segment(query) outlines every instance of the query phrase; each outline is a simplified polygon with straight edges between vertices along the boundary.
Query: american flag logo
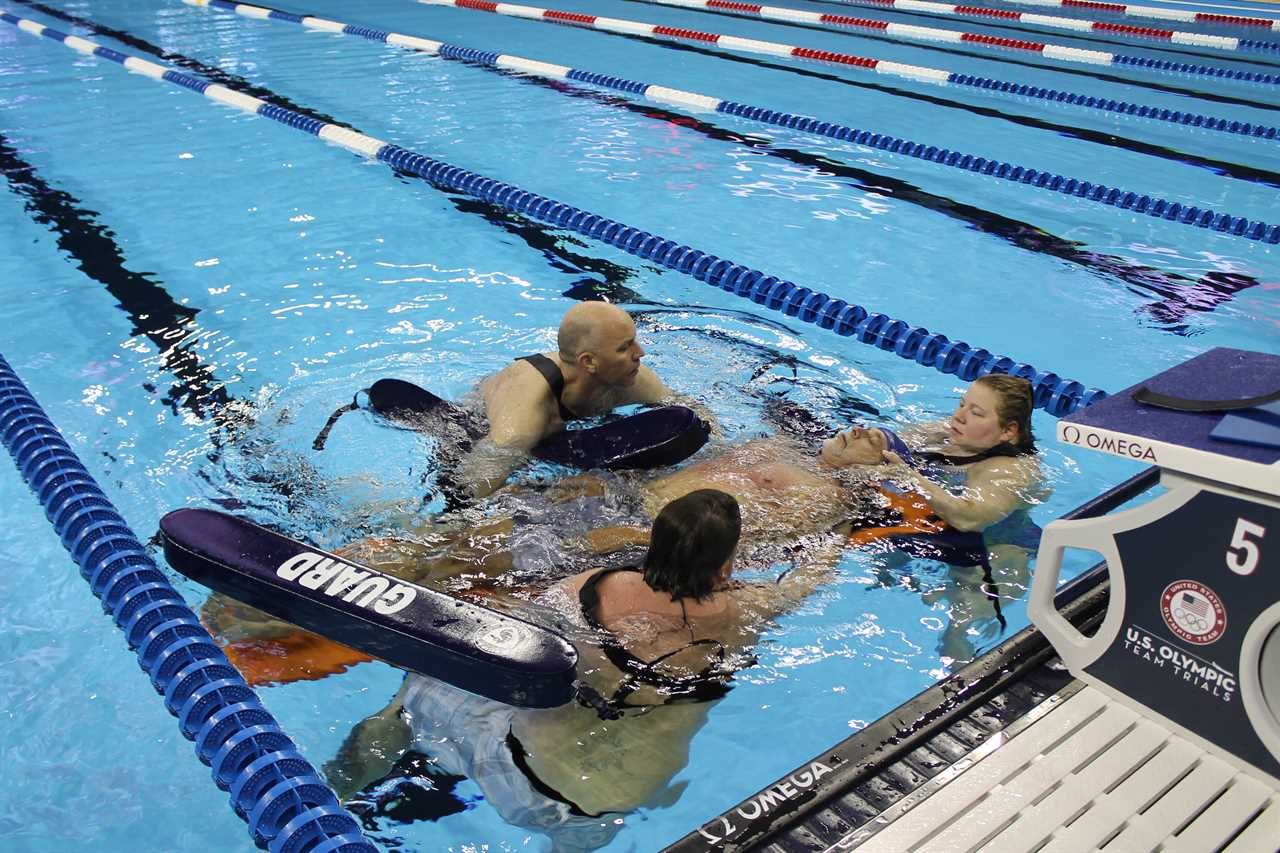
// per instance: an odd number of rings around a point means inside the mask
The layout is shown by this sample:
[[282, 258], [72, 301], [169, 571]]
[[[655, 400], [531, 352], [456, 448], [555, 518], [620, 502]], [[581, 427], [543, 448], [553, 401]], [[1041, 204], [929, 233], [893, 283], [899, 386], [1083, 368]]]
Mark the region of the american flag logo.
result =
[[1184, 591], [1182, 601], [1182, 607], [1203, 619], [1207, 619], [1209, 615], [1210, 605], [1206, 599], [1199, 598], [1190, 592]]

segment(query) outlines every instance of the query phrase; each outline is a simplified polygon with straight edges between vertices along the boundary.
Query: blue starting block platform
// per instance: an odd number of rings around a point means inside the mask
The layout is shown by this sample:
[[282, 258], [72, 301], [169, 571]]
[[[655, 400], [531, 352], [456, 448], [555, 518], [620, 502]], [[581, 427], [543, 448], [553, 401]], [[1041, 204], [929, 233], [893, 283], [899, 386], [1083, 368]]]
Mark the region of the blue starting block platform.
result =
[[[1213, 482], [1272, 495], [1280, 495], [1280, 356], [1218, 347], [1062, 419], [1057, 426], [1057, 439], [1069, 445], [1124, 457]], [[1202, 411], [1176, 410], [1140, 401], [1145, 398], [1168, 401], [1172, 398], [1212, 407]], [[1278, 399], [1228, 410], [1212, 405], [1266, 399], [1274, 394]]]

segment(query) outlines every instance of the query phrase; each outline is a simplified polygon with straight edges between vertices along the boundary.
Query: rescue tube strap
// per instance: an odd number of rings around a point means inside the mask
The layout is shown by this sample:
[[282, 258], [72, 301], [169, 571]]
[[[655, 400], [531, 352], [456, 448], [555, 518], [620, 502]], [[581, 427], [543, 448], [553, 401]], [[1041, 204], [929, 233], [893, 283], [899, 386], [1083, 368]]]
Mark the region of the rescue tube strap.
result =
[[341, 416], [349, 412], [357, 410], [360, 408], [357, 395], [353, 402], [334, 411], [328, 419], [323, 427], [313, 442], [313, 449], [317, 451], [323, 450], [329, 434], [333, 427]]

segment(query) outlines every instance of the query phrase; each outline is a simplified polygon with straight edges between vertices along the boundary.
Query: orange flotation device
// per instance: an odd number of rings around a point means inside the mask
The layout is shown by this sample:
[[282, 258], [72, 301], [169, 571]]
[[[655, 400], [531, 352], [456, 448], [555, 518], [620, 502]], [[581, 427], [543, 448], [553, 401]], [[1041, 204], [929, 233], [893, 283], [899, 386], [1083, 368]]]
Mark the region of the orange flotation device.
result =
[[[315, 680], [341, 673], [358, 664], [372, 661], [376, 658], [337, 642], [299, 628], [273, 638], [227, 640], [210, 621], [216, 621], [216, 612], [202, 614], [202, 621], [231, 662], [251, 686], [288, 683]], [[481, 587], [457, 593], [457, 597], [483, 604], [493, 591]], [[224, 607], [240, 606], [228, 602]]]
[[849, 544], [853, 547], [859, 547], [883, 541], [895, 536], [941, 533], [951, 529], [949, 525], [935, 514], [931, 506], [923, 496], [912, 492], [900, 493], [881, 486], [876, 489], [882, 499], [884, 516], [872, 522], [859, 525], [849, 535]]
[[241, 640], [223, 644], [223, 649], [228, 658], [251, 686], [309, 680], [318, 680], [329, 675], [340, 673], [357, 664], [374, 660], [371, 656], [311, 633], [299, 629], [296, 633], [265, 640]]
[[375, 659], [349, 647], [299, 628], [275, 637], [228, 640], [222, 634], [219, 624], [224, 616], [242, 620], [244, 614], [236, 612], [245, 606], [228, 599], [219, 599], [217, 605], [213, 598], [201, 614], [201, 620], [228, 658], [251, 686], [319, 679], [332, 674], [340, 673], [357, 664]]

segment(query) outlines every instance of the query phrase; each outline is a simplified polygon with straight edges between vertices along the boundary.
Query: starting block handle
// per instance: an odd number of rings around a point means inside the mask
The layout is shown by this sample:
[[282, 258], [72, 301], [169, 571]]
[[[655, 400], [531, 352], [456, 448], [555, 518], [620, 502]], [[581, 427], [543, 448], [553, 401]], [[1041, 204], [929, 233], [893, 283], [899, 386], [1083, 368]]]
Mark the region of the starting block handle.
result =
[[1112, 585], [1107, 614], [1115, 610], [1123, 611], [1123, 583], [1115, 582], [1124, 576], [1113, 535], [1117, 528], [1116, 517], [1105, 516], [1091, 519], [1053, 521], [1043, 529], [1029, 601], [1028, 611], [1032, 620], [1051, 642], [1069, 668], [1082, 667], [1100, 654], [1110, 643], [1102, 628], [1092, 637], [1087, 637], [1060, 614], [1055, 603], [1065, 548], [1072, 547], [1100, 554], [1106, 562]]

